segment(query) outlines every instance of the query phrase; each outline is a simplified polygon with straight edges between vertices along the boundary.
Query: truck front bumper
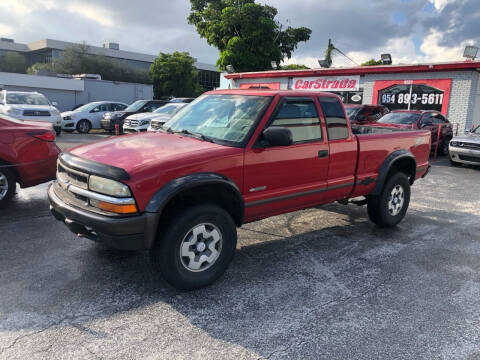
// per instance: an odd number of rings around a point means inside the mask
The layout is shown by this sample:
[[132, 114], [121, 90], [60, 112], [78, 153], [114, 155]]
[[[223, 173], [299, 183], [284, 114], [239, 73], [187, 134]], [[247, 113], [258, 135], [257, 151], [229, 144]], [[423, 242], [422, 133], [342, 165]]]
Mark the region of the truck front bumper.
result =
[[81, 237], [87, 238], [91, 240], [103, 243], [111, 247], [124, 250], [139, 250], [148, 249], [153, 247], [157, 236], [157, 228], [160, 216], [160, 213], [151, 213], [145, 212], [139, 215], [124, 217], [111, 217], [98, 214], [75, 207], [66, 203], [56, 195], [53, 189], [55, 183], [49, 186], [48, 192], [51, 214], [58, 220], [62, 222], [74, 233]]

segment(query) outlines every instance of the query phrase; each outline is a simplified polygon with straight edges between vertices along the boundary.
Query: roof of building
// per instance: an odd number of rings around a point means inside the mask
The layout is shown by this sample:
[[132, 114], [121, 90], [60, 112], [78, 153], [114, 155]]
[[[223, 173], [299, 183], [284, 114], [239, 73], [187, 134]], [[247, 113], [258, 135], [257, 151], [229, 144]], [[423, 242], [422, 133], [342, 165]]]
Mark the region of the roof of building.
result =
[[[6, 50], [24, 52], [37, 51], [47, 49], [56, 49], [62, 51], [69, 47], [79, 45], [75, 43], [62, 41], [47, 38], [26, 44], [19, 43], [8, 41], [0, 41], [0, 50]], [[157, 56], [153, 55], [135, 52], [108, 48], [88, 45], [89, 51], [90, 54], [101, 55], [114, 58], [138, 61], [150, 63], [153, 63]], [[194, 66], [198, 69], [202, 70], [219, 71], [215, 65], [201, 62], [195, 62]]]
[[458, 70], [480, 70], [480, 61], [469, 61], [464, 61], [437, 63], [414, 64], [402, 65], [387, 65], [365, 66], [334, 68], [324, 68], [300, 70], [275, 70], [256, 72], [234, 73], [224, 75], [228, 79], [253, 78], [288, 77], [324, 76], [349, 75], [361, 75], [383, 73], [400, 73], [423, 72], [453, 71]]

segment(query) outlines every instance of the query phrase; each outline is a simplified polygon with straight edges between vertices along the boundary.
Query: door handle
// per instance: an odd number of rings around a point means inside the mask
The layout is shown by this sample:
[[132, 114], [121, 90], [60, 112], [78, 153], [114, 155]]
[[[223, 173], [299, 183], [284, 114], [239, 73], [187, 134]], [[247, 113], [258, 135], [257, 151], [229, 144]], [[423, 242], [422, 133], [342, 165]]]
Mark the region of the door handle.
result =
[[324, 158], [328, 157], [328, 150], [319, 150], [318, 153], [318, 157], [320, 158]]

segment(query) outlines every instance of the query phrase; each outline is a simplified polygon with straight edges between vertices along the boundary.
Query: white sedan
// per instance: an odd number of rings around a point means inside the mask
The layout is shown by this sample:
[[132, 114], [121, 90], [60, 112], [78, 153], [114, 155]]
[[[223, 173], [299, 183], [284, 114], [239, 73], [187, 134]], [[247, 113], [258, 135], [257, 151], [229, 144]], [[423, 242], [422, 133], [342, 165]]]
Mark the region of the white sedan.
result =
[[72, 111], [68, 111], [61, 114], [62, 118], [62, 130], [68, 132], [72, 132], [76, 130], [80, 133], [87, 133], [92, 129], [100, 129], [101, 125], [100, 121], [105, 113], [107, 112], [124, 110], [128, 105], [120, 102], [104, 101], [100, 101], [98, 102], [92, 102], [84, 105]]
[[168, 103], [153, 112], [149, 113], [142, 113], [131, 115], [126, 118], [124, 122], [123, 128], [124, 132], [138, 132], [150, 130], [149, 126], [152, 121], [159, 118], [168, 120], [171, 117], [188, 103]]

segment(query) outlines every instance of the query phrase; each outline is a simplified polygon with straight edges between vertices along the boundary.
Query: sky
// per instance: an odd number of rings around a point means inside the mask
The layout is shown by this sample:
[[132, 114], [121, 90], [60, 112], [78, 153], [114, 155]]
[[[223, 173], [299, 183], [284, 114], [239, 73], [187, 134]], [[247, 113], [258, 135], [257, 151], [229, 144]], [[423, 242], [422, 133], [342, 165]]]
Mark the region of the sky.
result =
[[[258, 0], [277, 8], [278, 12], [276, 19], [283, 24], [296, 27], [305, 26], [312, 30], [310, 41], [299, 44], [291, 59], [285, 59], [285, 63], [298, 63], [318, 68], [318, 59], [323, 58], [328, 39], [332, 38], [333, 44], [358, 64], [372, 58], [379, 58], [381, 53], [391, 53], [394, 64], [402, 64], [462, 60], [463, 50], [466, 44], [480, 45], [480, 0], [475, 0]], [[195, 27], [186, 23], [191, 4], [187, 0], [7, 0], [0, 0], [0, 37], [14, 38], [16, 42], [26, 43], [46, 38], [75, 42], [85, 42], [90, 45], [98, 46], [107, 41], [119, 42], [121, 49], [151, 54], [162, 52], [187, 51], [199, 61], [214, 64], [218, 57], [218, 52], [196, 33]], [[356, 66], [353, 62], [340, 55], [335, 55], [333, 66]]]

